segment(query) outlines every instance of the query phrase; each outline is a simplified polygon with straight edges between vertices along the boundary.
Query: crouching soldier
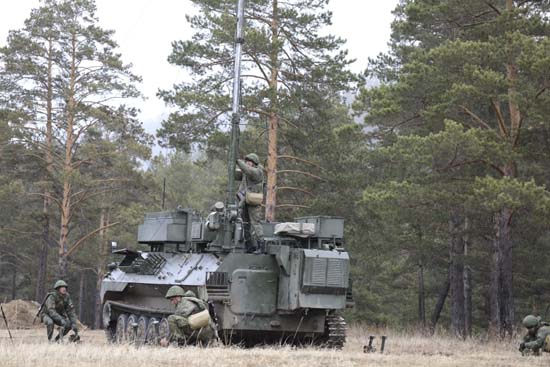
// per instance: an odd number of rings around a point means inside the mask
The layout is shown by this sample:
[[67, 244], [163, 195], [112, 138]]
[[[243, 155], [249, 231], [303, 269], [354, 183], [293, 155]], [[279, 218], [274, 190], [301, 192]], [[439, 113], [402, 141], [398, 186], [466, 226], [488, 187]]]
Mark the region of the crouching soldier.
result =
[[[176, 310], [174, 314], [169, 316], [168, 320], [170, 332], [170, 341], [165, 339], [161, 340], [161, 345], [166, 346], [170, 342], [176, 342], [179, 344], [198, 344], [207, 345], [211, 342], [215, 335], [215, 329], [208, 312], [208, 303], [196, 297], [195, 293], [189, 290], [186, 293], [180, 286], [172, 286], [167, 292], [165, 297], [170, 300], [171, 304], [175, 306]], [[200, 318], [201, 319], [197, 324], [193, 321]], [[199, 315], [202, 311], [206, 312]], [[194, 319], [192, 315], [196, 315]]]
[[59, 280], [55, 283], [53, 292], [48, 293], [44, 302], [41, 313], [41, 321], [46, 325], [48, 341], [52, 340], [55, 325], [60, 326], [60, 331], [54, 340], [57, 341], [67, 334], [70, 330], [74, 330], [74, 335], [71, 335], [71, 341], [78, 341], [79, 339], [74, 306], [67, 290], [68, 288], [67, 284], [63, 280]]
[[520, 345], [519, 351], [524, 355], [529, 354], [540, 355], [541, 351], [550, 352], [550, 325], [541, 322], [541, 318], [533, 315], [528, 315], [523, 320], [523, 325], [528, 331]]

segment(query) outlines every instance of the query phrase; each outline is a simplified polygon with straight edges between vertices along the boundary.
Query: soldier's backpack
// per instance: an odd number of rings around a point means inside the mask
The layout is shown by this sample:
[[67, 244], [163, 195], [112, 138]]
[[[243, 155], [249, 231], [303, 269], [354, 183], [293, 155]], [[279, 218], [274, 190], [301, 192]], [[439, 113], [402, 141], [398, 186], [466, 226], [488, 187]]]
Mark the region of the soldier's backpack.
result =
[[550, 352], [550, 334], [548, 334], [545, 338], [543, 349], [546, 352]]
[[198, 307], [200, 311], [193, 314], [188, 317], [189, 326], [194, 330], [200, 329], [209, 325], [211, 321], [210, 312], [209, 314], [208, 304], [204, 301], [200, 299], [192, 297], [187, 297], [185, 298], [194, 303]]

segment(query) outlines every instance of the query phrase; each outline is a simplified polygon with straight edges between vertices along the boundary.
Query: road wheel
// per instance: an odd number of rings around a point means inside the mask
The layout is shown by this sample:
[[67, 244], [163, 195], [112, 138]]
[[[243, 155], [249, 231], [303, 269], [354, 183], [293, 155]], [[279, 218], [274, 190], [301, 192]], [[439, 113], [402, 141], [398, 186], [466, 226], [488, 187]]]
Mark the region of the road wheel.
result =
[[148, 324], [146, 334], [146, 344], [151, 345], [158, 345], [159, 343], [159, 323], [158, 319], [154, 318], [150, 318]]
[[127, 328], [128, 326], [128, 315], [124, 314], [120, 314], [117, 320], [115, 336], [115, 342], [119, 344], [123, 344], [127, 342], [128, 340]]
[[133, 344], [137, 343], [137, 334], [138, 320], [138, 316], [133, 314], [132, 314], [128, 317], [127, 321], [127, 325], [126, 330], [128, 343]]
[[170, 331], [169, 324], [167, 318], [162, 318], [159, 323], [159, 339], [166, 339], [168, 342], [170, 339]]
[[147, 333], [149, 321], [149, 317], [145, 316], [140, 316], [138, 320], [138, 324], [136, 332], [136, 341], [138, 345], [141, 345], [145, 344], [147, 337]]

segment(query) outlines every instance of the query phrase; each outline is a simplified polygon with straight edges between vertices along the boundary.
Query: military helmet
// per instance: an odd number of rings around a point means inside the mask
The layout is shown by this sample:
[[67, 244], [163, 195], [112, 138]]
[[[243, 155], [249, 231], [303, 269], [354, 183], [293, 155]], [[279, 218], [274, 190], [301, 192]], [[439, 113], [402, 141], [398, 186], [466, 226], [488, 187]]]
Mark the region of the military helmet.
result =
[[184, 296], [187, 297], [191, 297], [196, 298], [196, 294], [193, 291], [189, 290], [185, 292]]
[[532, 328], [538, 326], [540, 322], [540, 318], [533, 315], [528, 315], [523, 319], [522, 323], [525, 328]]
[[184, 290], [179, 286], [173, 286], [169, 288], [165, 296], [165, 298], [169, 299], [173, 297], [180, 296], [184, 296]]
[[261, 162], [260, 161], [258, 155], [254, 153], [248, 153], [250, 154], [246, 155], [245, 160], [247, 160], [252, 162], [257, 165]]
[[65, 287], [68, 288], [68, 286], [66, 282], [62, 280], [58, 280], [58, 282], [57, 280], [54, 286], [54, 290], [55, 288], [56, 290], [61, 287]]

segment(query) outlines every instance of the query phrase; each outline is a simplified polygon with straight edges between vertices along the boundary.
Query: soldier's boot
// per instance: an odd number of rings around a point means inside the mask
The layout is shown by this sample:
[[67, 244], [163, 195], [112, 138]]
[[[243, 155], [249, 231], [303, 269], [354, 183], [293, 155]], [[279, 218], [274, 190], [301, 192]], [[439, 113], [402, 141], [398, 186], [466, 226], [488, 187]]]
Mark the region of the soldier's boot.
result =
[[46, 326], [47, 332], [48, 341], [51, 342], [52, 340], [54, 329], [54, 325], [52, 324]]
[[70, 328], [66, 326], [59, 327], [58, 335], [55, 338], [55, 342], [60, 342], [62, 341], [64, 336], [70, 331]]
[[67, 335], [70, 332], [71, 328], [69, 326], [65, 326], [62, 330], [62, 335], [63, 337]]
[[255, 240], [250, 240], [245, 243], [246, 249], [246, 253], [254, 253], [257, 249], [257, 241]]
[[256, 246], [255, 244], [256, 250], [253, 252], [256, 254], [261, 254], [266, 252], [265, 246], [265, 242], [261, 240], [257, 240], [259, 241], [256, 241]]
[[69, 337], [69, 342], [74, 343], [80, 343], [80, 337], [76, 332], [75, 334], [71, 334]]

